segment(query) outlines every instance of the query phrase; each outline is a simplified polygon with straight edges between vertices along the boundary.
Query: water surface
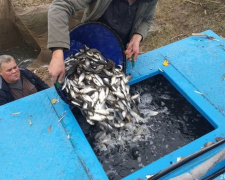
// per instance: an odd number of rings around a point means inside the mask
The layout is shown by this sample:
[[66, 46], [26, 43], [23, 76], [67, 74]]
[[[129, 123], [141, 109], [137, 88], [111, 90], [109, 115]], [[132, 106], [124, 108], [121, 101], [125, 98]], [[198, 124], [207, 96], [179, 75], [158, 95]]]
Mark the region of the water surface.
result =
[[[100, 142], [96, 142], [94, 136], [101, 130], [97, 127], [88, 125], [82, 115], [76, 112], [74, 113], [83, 130], [85, 135], [97, 156], [109, 178], [114, 180], [121, 179], [143, 167], [172, 152], [179, 148], [212, 131], [215, 128], [184, 98], [169, 82], [166, 78], [161, 75], [158, 75], [131, 86], [130, 91], [131, 94], [141, 93], [141, 101], [137, 106], [142, 117], [149, 117], [146, 123], [138, 123], [133, 125], [131, 130], [132, 134], [128, 131], [124, 130], [119, 132], [115, 131], [110, 133], [109, 143], [110, 145], [101, 149]], [[149, 116], [153, 110], [159, 113], [155, 116]]]

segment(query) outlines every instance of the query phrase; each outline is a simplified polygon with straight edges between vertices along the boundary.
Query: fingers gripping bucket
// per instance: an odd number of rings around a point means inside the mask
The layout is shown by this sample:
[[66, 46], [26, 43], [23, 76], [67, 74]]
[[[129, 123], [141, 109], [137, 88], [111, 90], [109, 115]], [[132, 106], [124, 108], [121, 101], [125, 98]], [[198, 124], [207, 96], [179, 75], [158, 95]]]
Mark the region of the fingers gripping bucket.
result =
[[[126, 69], [126, 59], [124, 54], [124, 50], [125, 50], [122, 42], [118, 35], [109, 27], [101, 23], [91, 22], [88, 23], [80, 24], [74, 27], [70, 32], [70, 50], [65, 52], [64, 53], [64, 59], [65, 59], [71, 55], [76, 53], [79, 52], [79, 49], [84, 49], [86, 44], [87, 47], [96, 49], [101, 52], [103, 56], [107, 59], [113, 60], [114, 61], [116, 65], [122, 65], [125, 73]], [[55, 87], [59, 95], [67, 104], [71, 104], [69, 100], [61, 89], [59, 85], [55, 84]]]

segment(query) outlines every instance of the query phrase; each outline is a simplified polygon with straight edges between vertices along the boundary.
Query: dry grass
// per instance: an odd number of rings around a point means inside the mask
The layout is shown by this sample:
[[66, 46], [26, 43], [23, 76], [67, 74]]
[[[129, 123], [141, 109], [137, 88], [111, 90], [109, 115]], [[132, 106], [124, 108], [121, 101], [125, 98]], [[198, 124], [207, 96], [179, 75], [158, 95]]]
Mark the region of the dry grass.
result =
[[194, 1], [190, 0], [159, 0], [155, 16], [154, 21], [159, 27], [159, 31], [155, 32], [156, 33], [149, 34], [145, 41], [142, 43], [141, 50], [143, 52], [149, 51], [171, 43], [189, 36], [194, 32], [201, 32], [209, 29], [213, 31], [219, 35], [225, 38], [225, 1], [215, 0], [198, 0]]

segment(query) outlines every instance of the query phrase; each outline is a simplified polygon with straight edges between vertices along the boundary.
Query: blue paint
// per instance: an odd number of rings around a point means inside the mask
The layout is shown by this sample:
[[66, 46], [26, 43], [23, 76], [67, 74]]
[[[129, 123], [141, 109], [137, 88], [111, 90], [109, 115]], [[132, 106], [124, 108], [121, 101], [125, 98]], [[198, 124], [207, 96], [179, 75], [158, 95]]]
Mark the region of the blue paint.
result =
[[[0, 129], [1, 133], [0, 142], [0, 179], [97, 179], [108, 179], [102, 167], [89, 144], [71, 111], [69, 106], [61, 100], [54, 87], [46, 90], [4, 105], [0, 107]], [[210, 30], [202, 32], [219, 40], [219, 41], [207, 39], [206, 37], [202, 37], [192, 36], [139, 56], [134, 68], [128, 61], [126, 73], [130, 73], [133, 77], [129, 84], [134, 84], [143, 80], [159, 74], [164, 75], [185, 98], [215, 127], [215, 130], [201, 137], [179, 149], [167, 155], [124, 178], [127, 180], [142, 178], [143, 180], [148, 174], [153, 175], [166, 168], [177, 161], [177, 157], [186, 157], [200, 150], [207, 141], [215, 142], [215, 137], [221, 137], [225, 138], [225, 105], [224, 101], [225, 97], [225, 81], [221, 80], [225, 72], [225, 41]], [[202, 162], [213, 155], [217, 151], [225, 146], [219, 146], [217, 150], [191, 162], [187, 166], [189, 167], [174, 171], [174, 174], [170, 174], [171, 177], [196, 167], [196, 163]], [[162, 64], [165, 58], [170, 62], [170, 66], [163, 66]], [[223, 161], [214, 168], [218, 169], [225, 165]], [[59, 103], [51, 104], [53, 98], [59, 99]], [[28, 124], [32, 121], [32, 125]]]
[[[0, 179], [78, 179], [107, 179], [107, 177], [85, 137], [70, 110], [68, 105], [63, 102], [59, 97], [54, 88], [49, 89], [4, 105], [0, 107], [0, 128], [1, 132], [0, 145], [0, 169], [1, 167]], [[51, 104], [51, 99], [54, 98], [59, 99], [59, 102], [55, 104]], [[58, 121], [65, 112], [67, 112], [64, 118], [59, 123]], [[28, 123], [32, 121], [32, 125]]]
[[[211, 40], [201, 36], [192, 36], [182, 40], [147, 53], [141, 55], [137, 61], [135, 68], [131, 67], [130, 63], [127, 64], [127, 73], [131, 73], [133, 77], [129, 84], [133, 84], [158, 74], [164, 75], [185, 98], [217, 129], [173, 152], [128, 176], [123, 179], [133, 179], [142, 178], [144, 179], [146, 174], [151, 174], [153, 175], [162, 170], [170, 166], [170, 162], [176, 163], [178, 157], [185, 157], [199, 150], [208, 142], [215, 142], [215, 137], [221, 137], [225, 138], [225, 133], [224, 129], [225, 125], [225, 105], [224, 101], [225, 97], [225, 93], [224, 89], [225, 85], [225, 81], [222, 81], [223, 74], [225, 73], [225, 52], [223, 48], [225, 44], [224, 40], [210, 30], [203, 32], [209, 36], [211, 36], [220, 41]], [[165, 58], [170, 62], [170, 66], [162, 66]], [[163, 71], [162, 73], [159, 68]]]

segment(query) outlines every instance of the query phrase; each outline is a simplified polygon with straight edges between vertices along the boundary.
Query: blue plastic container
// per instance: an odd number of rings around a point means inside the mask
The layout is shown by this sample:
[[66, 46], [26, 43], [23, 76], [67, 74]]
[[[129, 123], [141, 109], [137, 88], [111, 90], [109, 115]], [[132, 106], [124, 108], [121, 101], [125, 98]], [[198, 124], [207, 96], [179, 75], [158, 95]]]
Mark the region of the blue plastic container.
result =
[[[123, 67], [124, 72], [126, 72], [126, 58], [124, 52], [124, 47], [122, 41], [115, 31], [114, 31], [108, 26], [102, 23], [96, 22], [87, 22], [89, 23], [80, 24], [74, 27], [70, 32], [70, 50], [64, 52], [64, 59], [65, 59], [71, 55], [76, 53], [79, 52], [79, 49], [84, 49], [85, 45], [90, 48], [93, 48], [99, 50], [106, 59], [109, 59], [114, 61], [116, 65], [122, 65]], [[68, 104], [72, 105], [66, 95], [61, 89], [59, 84], [55, 84], [55, 89], [56, 87], [57, 92], [64, 101]]]
[[126, 68], [125, 66], [126, 64], [124, 52], [124, 47], [122, 42], [120, 38], [115, 31], [114, 31], [108, 26], [104, 24], [96, 22], [90, 22], [88, 23], [80, 24], [76, 26], [71, 30], [70, 35], [70, 50], [65, 52], [64, 55], [64, 59], [65, 59], [72, 54], [75, 53], [79, 52], [79, 49], [83, 49], [85, 44], [86, 45], [90, 48], [94, 48], [100, 51], [102, 54], [106, 59], [110, 59], [114, 61], [116, 65], [123, 65], [124, 72]]

